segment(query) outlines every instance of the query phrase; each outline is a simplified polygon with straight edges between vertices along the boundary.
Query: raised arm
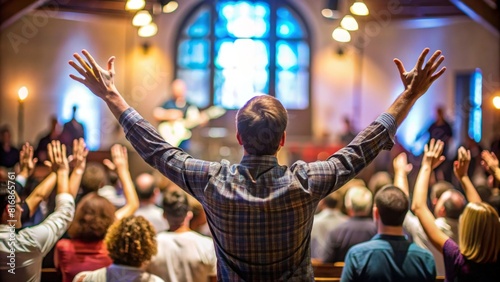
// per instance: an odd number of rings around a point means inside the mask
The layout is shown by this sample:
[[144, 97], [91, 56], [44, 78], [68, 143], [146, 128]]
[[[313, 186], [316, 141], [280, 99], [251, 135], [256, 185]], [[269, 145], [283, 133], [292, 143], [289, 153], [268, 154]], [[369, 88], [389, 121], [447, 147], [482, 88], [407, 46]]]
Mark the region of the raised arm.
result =
[[[34, 151], [32, 146], [27, 142], [21, 147], [19, 163], [20, 167], [20, 173], [16, 176], [16, 180], [23, 188], [26, 184], [27, 180], [33, 173], [37, 162], [37, 158], [33, 158]], [[23, 191], [17, 191], [19, 195]]]
[[399, 188], [409, 197], [409, 189], [408, 178], [407, 176], [411, 171], [413, 167], [412, 164], [408, 163], [406, 153], [403, 152], [401, 153], [393, 159], [394, 175], [394, 186], [398, 187]]
[[118, 120], [123, 112], [130, 107], [120, 94], [115, 85], [114, 80], [115, 73], [114, 64], [115, 58], [114, 56], [109, 59], [107, 63], [107, 70], [104, 69], [97, 64], [92, 56], [84, 49], [82, 52], [87, 59], [88, 63], [77, 53], [74, 54], [75, 59], [79, 62], [80, 66], [73, 61], [69, 61], [69, 64], [83, 77], [79, 77], [71, 74], [70, 77], [88, 87], [93, 93], [104, 101], [115, 117]]
[[427, 206], [427, 200], [429, 181], [433, 169], [440, 165], [446, 158], [442, 155], [444, 144], [441, 140], [436, 141], [432, 138], [429, 144], [425, 145], [423, 158], [422, 159], [422, 163], [416, 182], [413, 194], [412, 209], [413, 213], [417, 216], [427, 236], [436, 248], [442, 252], [444, 244], [449, 237], [438, 228], [434, 222], [435, 218]]
[[85, 170], [86, 164], [86, 159], [89, 152], [87, 148], [83, 138], [73, 140], [73, 161], [75, 162], [74, 167], [69, 180], [69, 186], [70, 192], [75, 198], [80, 187], [82, 177]]
[[429, 48], [425, 48], [419, 57], [417, 62], [413, 69], [407, 72], [402, 62], [398, 59], [393, 59], [399, 71], [401, 79], [405, 88], [405, 89], [388, 109], [387, 112], [395, 117], [397, 126], [401, 124], [406, 117], [416, 101], [423, 95], [436, 79], [437, 79], [445, 72], [446, 68], [444, 67], [437, 71], [444, 58], [439, 50], [434, 53], [424, 67], [425, 58], [429, 52]]
[[126, 204], [115, 212], [115, 216], [117, 220], [133, 214], [138, 209], [139, 205], [139, 201], [132, 179], [129, 171], [127, 151], [126, 147], [119, 144], [116, 144], [111, 147], [112, 161], [116, 167], [116, 171], [121, 182], [123, 186], [123, 190], [126, 201]]
[[481, 202], [481, 199], [476, 189], [467, 174], [471, 158], [471, 152], [463, 147], [458, 148], [458, 159], [453, 163], [454, 169], [454, 173], [464, 190], [466, 198], [470, 202]]
[[482, 159], [481, 163], [484, 168], [498, 180], [496, 181], [500, 181], [500, 172], [499, 161], [496, 155], [492, 152], [490, 152], [486, 150], [484, 150], [481, 154]]

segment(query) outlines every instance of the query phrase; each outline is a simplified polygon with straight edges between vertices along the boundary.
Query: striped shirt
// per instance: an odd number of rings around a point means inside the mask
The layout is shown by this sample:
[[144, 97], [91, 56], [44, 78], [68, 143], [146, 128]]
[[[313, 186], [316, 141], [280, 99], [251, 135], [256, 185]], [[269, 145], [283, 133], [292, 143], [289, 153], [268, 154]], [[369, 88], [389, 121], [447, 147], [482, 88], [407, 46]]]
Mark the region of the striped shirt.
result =
[[382, 149], [390, 149], [394, 144], [393, 140], [396, 130], [395, 118], [386, 112], [359, 134], [349, 145], [335, 153], [326, 160], [308, 163], [299, 160], [290, 167], [279, 165], [276, 156], [259, 156], [245, 155], [239, 164], [230, 164], [226, 159], [219, 162], [212, 162], [196, 159], [183, 151], [166, 143], [151, 124], [144, 119], [134, 109], [129, 108], [121, 115], [119, 120], [125, 131], [127, 138], [144, 160], [198, 200], [203, 205], [209, 226], [213, 235], [217, 259], [217, 275], [219, 281], [314, 281], [310, 257], [310, 236], [314, 213], [319, 201], [351, 179], [372, 161]]

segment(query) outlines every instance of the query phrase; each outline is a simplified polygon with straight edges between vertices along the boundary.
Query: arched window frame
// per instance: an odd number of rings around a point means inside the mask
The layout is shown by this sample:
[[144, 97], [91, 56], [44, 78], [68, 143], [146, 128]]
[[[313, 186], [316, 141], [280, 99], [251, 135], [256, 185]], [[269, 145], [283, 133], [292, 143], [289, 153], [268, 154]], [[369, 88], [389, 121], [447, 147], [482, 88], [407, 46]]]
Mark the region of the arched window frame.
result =
[[[287, 38], [286, 41], [302, 41], [306, 42], [309, 49], [307, 72], [307, 106], [303, 109], [287, 109], [289, 113], [289, 125], [293, 123], [293, 126], [288, 126], [287, 131], [289, 135], [312, 135], [311, 122], [311, 107], [312, 103], [311, 94], [311, 78], [312, 60], [311, 56], [312, 44], [312, 34], [309, 25], [304, 17], [294, 4], [286, 0], [246, 0], [246, 2], [265, 2], [269, 4], [270, 8], [269, 31], [270, 31], [268, 40], [269, 44], [269, 67], [268, 90], [269, 95], [275, 96], [276, 82], [276, 44], [278, 40], [283, 39], [276, 36], [277, 16], [276, 10], [280, 7], [284, 7], [292, 12], [299, 20], [304, 33], [304, 37], [299, 39]], [[208, 64], [209, 74], [209, 80], [208, 93], [209, 99], [208, 104], [202, 107], [214, 105], [215, 89], [215, 76], [216, 68], [215, 64], [216, 50], [215, 46], [217, 39], [215, 31], [215, 27], [217, 19], [217, 14], [216, 5], [220, 2], [234, 2], [234, 0], [204, 0], [194, 5], [186, 15], [179, 26], [175, 41], [174, 55], [175, 61], [174, 67], [175, 77], [179, 77], [180, 68], [178, 63], [179, 47], [182, 40], [190, 38], [183, 33], [192, 18], [196, 14], [198, 10], [207, 7], [210, 12], [210, 29], [208, 37], [209, 45], [209, 60]], [[221, 124], [226, 124], [227, 121], [234, 122], [234, 116], [237, 109], [232, 110], [230, 109], [223, 120]], [[189, 90], [189, 81], [188, 83], [188, 92]]]

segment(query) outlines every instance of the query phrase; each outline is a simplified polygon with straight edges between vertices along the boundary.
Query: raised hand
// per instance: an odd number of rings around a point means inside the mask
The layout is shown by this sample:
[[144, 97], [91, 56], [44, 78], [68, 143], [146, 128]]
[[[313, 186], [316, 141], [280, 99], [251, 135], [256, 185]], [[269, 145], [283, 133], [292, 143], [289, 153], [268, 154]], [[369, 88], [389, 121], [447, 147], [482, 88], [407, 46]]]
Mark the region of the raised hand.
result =
[[26, 178], [30, 176], [34, 171], [35, 166], [38, 160], [37, 158], [33, 158], [34, 151], [32, 146], [27, 142], [22, 146], [22, 150], [20, 152], [20, 162], [19, 160], [21, 172], [19, 173], [26, 177]]
[[403, 152], [396, 156], [393, 161], [393, 165], [395, 173], [401, 172], [407, 174], [409, 174], [411, 171], [413, 167], [411, 163], [408, 163], [406, 153]]
[[486, 150], [483, 150], [481, 154], [482, 159], [481, 164], [489, 173], [493, 173], [498, 167], [499, 169], [499, 161], [496, 155], [492, 152], [490, 152]]
[[74, 139], [73, 142], [73, 150], [72, 161], [74, 161], [74, 169], [77, 173], [81, 174], [85, 171], [86, 163], [86, 159], [89, 151], [88, 149], [83, 138], [78, 138], [80, 139]]
[[63, 143], [62, 145], [59, 140], [55, 140], [48, 144], [48, 154], [50, 162], [50, 166], [51, 166], [53, 171], [56, 172], [64, 172], [68, 173], [69, 171], [69, 167], [68, 160], [66, 156], [66, 147]]
[[424, 94], [433, 82], [445, 72], [446, 67], [442, 67], [439, 71], [435, 72], [444, 60], [444, 56], [442, 56], [440, 50], [436, 50], [424, 67], [425, 56], [426, 57], [430, 50], [429, 48], [425, 48], [419, 57], [417, 62], [413, 69], [407, 72], [402, 62], [397, 58], [393, 60], [398, 69], [403, 84], [405, 88], [411, 90], [413, 97], [411, 98], [418, 98]]
[[467, 176], [469, 166], [471, 159], [471, 155], [470, 150], [466, 150], [463, 146], [458, 149], [458, 158], [453, 164], [454, 173], [457, 178], [457, 179], [461, 180], [463, 176]]
[[128, 158], [127, 151], [126, 147], [119, 144], [115, 144], [111, 147], [111, 151], [112, 161], [115, 166], [117, 171], [123, 170], [127, 170], [127, 172], [129, 168], [128, 163]]
[[424, 148], [424, 152], [422, 160], [422, 166], [428, 166], [433, 169], [434, 169], [440, 165], [445, 159], [446, 158], [442, 155], [444, 146], [444, 142], [440, 140], [431, 139], [429, 144], [426, 144]]
[[86, 86], [96, 95], [104, 99], [106, 95], [111, 92], [118, 93], [118, 92], [114, 83], [114, 78], [115, 72], [114, 65], [115, 57], [110, 57], [107, 63], [107, 70], [105, 70], [97, 64], [88, 51], [84, 50], [81, 53], [87, 58], [88, 62], [83, 59], [79, 54], [75, 53], [73, 55], [80, 65], [71, 60], [69, 63], [83, 78], [71, 74], [70, 77]]

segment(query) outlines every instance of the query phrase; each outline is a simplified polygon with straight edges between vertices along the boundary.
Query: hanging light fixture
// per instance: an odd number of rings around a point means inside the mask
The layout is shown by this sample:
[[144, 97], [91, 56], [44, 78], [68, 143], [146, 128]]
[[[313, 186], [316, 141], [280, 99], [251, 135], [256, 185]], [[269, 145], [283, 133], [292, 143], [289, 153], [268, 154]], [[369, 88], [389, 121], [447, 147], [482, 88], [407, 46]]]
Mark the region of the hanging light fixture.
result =
[[353, 31], [358, 30], [358, 24], [355, 18], [351, 15], [345, 15], [340, 24], [342, 28], [343, 28], [349, 31]]
[[322, 16], [329, 19], [336, 19], [340, 18], [341, 14], [339, 10], [339, 0], [327, 0], [327, 2], [325, 6], [321, 11]]
[[351, 36], [349, 32], [343, 28], [341, 27], [337, 27], [332, 33], [332, 38], [335, 40], [339, 42], [350, 42], [351, 38]]
[[142, 10], [138, 12], [137, 12], [132, 21], [133, 26], [144, 26], [152, 22], [152, 17], [150, 13], [146, 10]]
[[149, 37], [153, 36], [157, 33], [158, 29], [157, 25], [153, 22], [152, 22], [148, 24], [140, 27], [138, 31], [138, 35], [141, 37]]
[[353, 15], [364, 16], [369, 15], [369, 11], [365, 3], [361, 0], [357, 0], [357, 1], [353, 3], [353, 4], [350, 8], [351, 13], [355, 14]]
[[131, 11], [140, 10], [144, 8], [145, 6], [145, 0], [128, 0], [126, 3], [125, 9]]
[[175, 11], [178, 7], [179, 5], [177, 1], [168, 1], [166, 4], [162, 5], [162, 12], [165, 13], [171, 13]]

